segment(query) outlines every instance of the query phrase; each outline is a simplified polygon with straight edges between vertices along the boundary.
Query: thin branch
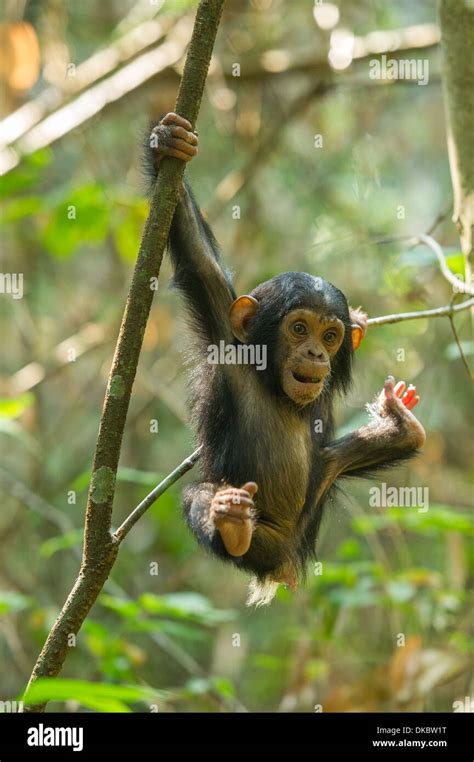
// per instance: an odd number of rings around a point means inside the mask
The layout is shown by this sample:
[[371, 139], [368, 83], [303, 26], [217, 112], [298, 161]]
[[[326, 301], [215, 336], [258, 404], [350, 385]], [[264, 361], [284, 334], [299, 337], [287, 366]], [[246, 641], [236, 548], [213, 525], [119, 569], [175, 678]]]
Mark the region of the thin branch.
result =
[[443, 277], [452, 285], [457, 293], [465, 293], [474, 296], [474, 288], [472, 288], [454, 275], [450, 270], [446, 262], [443, 251], [441, 247], [434, 238], [429, 235], [423, 234], [419, 234], [416, 238], [419, 243], [423, 243], [429, 247], [434, 252], [437, 257]]
[[[402, 56], [409, 58], [423, 51], [428, 51], [437, 47], [440, 40], [440, 30], [436, 24], [429, 23], [391, 30], [376, 30], [364, 36], [353, 36], [350, 40], [352, 48], [352, 63], [360, 69], [376, 56], [388, 55], [395, 60]], [[322, 57], [318, 52], [295, 55], [293, 50], [280, 48], [267, 50], [257, 57], [247, 56], [240, 78], [259, 80], [266, 78], [270, 75], [305, 74], [320, 78], [333, 73], [328, 61], [327, 53]], [[224, 59], [223, 64], [224, 71], [230, 71], [234, 59]]]
[[452, 285], [456, 293], [464, 293], [474, 297], [474, 289], [451, 272], [446, 262], [443, 249], [433, 237], [427, 234], [417, 234], [415, 235], [402, 235], [388, 236], [378, 239], [376, 243], [389, 243], [399, 241], [407, 241], [408, 248], [413, 248], [421, 243], [424, 244], [434, 252], [439, 262], [441, 273], [446, 280]]
[[474, 306], [474, 297], [460, 304], [456, 305], [448, 305], [441, 307], [432, 309], [386, 315], [368, 319], [368, 326], [373, 327], [388, 324], [392, 324], [408, 320], [430, 318], [445, 317], [449, 317], [456, 313], [460, 312]]
[[41, 362], [34, 360], [21, 368], [11, 376], [5, 384], [8, 395], [15, 396], [22, 394], [32, 389], [62, 368], [71, 363], [71, 350], [75, 360], [91, 350], [105, 344], [107, 336], [104, 326], [98, 323], [89, 322], [82, 326], [76, 334], [70, 336], [48, 351], [46, 358]]
[[154, 502], [171, 486], [188, 471], [192, 468], [201, 456], [202, 446], [198, 448], [157, 485], [138, 505], [114, 533], [114, 537], [117, 543], [121, 543], [124, 538], [132, 528]]
[[451, 202], [445, 206], [436, 216], [431, 224], [425, 232], [425, 235], [431, 235], [436, 229], [446, 218], [452, 210], [452, 204]]
[[[183, 40], [188, 38], [189, 17], [184, 17], [169, 31], [167, 20], [148, 20], [108, 47], [95, 53], [76, 68], [75, 77], [69, 79], [63, 88], [48, 87], [34, 99], [0, 122], [0, 131], [5, 137], [0, 143], [0, 174], [6, 174], [17, 166], [23, 156], [50, 145], [100, 112], [108, 105], [124, 97], [161, 73], [174, 73], [184, 53]], [[424, 24], [402, 29], [378, 31], [353, 39], [353, 62], [359, 70], [375, 56], [388, 54], [393, 58], [433, 48], [439, 43], [439, 28], [433, 24]], [[240, 81], [278, 77], [286, 74], [305, 73], [334, 87], [346, 84], [344, 72], [334, 75], [326, 56], [312, 56], [295, 59], [289, 51], [268, 50], [255, 62], [247, 61], [239, 77]], [[410, 83], [406, 80], [372, 80], [366, 77], [358, 84], [364, 87]], [[223, 71], [230, 71], [235, 59], [228, 59], [223, 62]], [[162, 44], [144, 52], [146, 48], [162, 39], [166, 32], [166, 37]], [[66, 96], [76, 95], [74, 99], [66, 103]], [[349, 78], [348, 85], [353, 86]]]

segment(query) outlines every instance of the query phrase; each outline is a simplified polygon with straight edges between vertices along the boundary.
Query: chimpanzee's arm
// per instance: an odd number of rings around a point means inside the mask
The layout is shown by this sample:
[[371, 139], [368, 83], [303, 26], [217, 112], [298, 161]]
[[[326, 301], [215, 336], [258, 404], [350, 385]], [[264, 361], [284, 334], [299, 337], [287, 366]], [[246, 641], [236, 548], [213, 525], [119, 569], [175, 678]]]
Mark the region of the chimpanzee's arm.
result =
[[188, 185], [185, 180], [181, 197], [176, 209], [171, 228], [169, 242], [170, 252], [175, 272], [174, 282], [186, 297], [186, 304], [192, 315], [194, 328], [205, 341], [216, 344], [222, 339], [231, 343], [233, 339], [229, 319], [229, 308], [236, 297], [230, 277], [222, 265], [217, 243], [210, 228], [204, 219]]
[[413, 387], [407, 392], [408, 400], [404, 403], [401, 397], [405, 386], [399, 384], [395, 387], [393, 378], [389, 377], [386, 381], [382, 393], [370, 407], [372, 419], [367, 425], [348, 435], [331, 443], [324, 451], [323, 455], [327, 462], [327, 471], [331, 482], [340, 476], [363, 476], [400, 461], [407, 460], [414, 456], [425, 443], [425, 430], [410, 410], [418, 400]]
[[[175, 273], [174, 283], [183, 293], [192, 318], [195, 331], [206, 343], [217, 343], [222, 339], [231, 342], [233, 338], [229, 320], [229, 308], [236, 297], [229, 274], [222, 265], [218, 245], [210, 228], [204, 219], [188, 184], [184, 181], [179, 201], [174, 216], [170, 232], [169, 247]], [[150, 150], [153, 158], [148, 163], [157, 173], [162, 157], [173, 156], [188, 161], [197, 153], [197, 136], [193, 133], [191, 123], [179, 116], [170, 112], [153, 130], [150, 137]]]

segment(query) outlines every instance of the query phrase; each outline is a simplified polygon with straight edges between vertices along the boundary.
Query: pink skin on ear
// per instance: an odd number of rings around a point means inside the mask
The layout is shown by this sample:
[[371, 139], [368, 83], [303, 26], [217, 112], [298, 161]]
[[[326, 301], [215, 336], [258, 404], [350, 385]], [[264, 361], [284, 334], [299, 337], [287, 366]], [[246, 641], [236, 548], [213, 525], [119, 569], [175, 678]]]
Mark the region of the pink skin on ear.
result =
[[246, 322], [256, 314], [258, 307], [258, 301], [253, 297], [248, 295], [244, 295], [237, 298], [232, 304], [229, 310], [229, 317], [232, 330], [234, 336], [244, 343], [247, 339]]
[[366, 332], [368, 324], [368, 316], [360, 307], [356, 309], [349, 307], [349, 313], [352, 326], [352, 345], [354, 351], [358, 349]]
[[364, 333], [363, 329], [359, 326], [352, 326], [352, 345], [354, 351], [358, 349], [363, 339]]

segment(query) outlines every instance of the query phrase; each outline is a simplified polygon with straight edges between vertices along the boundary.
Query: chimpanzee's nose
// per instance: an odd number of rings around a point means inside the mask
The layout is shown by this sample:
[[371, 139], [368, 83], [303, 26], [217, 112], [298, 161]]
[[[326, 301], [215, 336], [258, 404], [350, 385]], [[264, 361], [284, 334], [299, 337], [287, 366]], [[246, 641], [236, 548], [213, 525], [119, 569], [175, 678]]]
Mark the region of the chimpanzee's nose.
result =
[[318, 348], [308, 348], [307, 352], [307, 356], [312, 360], [320, 362], [324, 362], [326, 361], [326, 357], [324, 353]]

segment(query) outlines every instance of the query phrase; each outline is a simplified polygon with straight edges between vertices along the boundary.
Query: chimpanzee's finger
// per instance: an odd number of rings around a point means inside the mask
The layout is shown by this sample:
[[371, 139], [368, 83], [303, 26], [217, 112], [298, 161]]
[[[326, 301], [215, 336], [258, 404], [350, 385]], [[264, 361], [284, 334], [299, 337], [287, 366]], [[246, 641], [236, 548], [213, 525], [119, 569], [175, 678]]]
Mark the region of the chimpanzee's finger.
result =
[[174, 138], [180, 138], [188, 143], [194, 145], [198, 145], [198, 139], [194, 133], [183, 128], [182, 126], [173, 125], [169, 128]]
[[394, 391], [397, 397], [401, 397], [406, 387], [406, 385], [404, 381], [400, 381], [394, 386]]
[[161, 123], [166, 125], [171, 124], [175, 124], [180, 126], [189, 131], [192, 131], [192, 126], [190, 122], [184, 118], [178, 115], [174, 112], [169, 112], [161, 121]]

